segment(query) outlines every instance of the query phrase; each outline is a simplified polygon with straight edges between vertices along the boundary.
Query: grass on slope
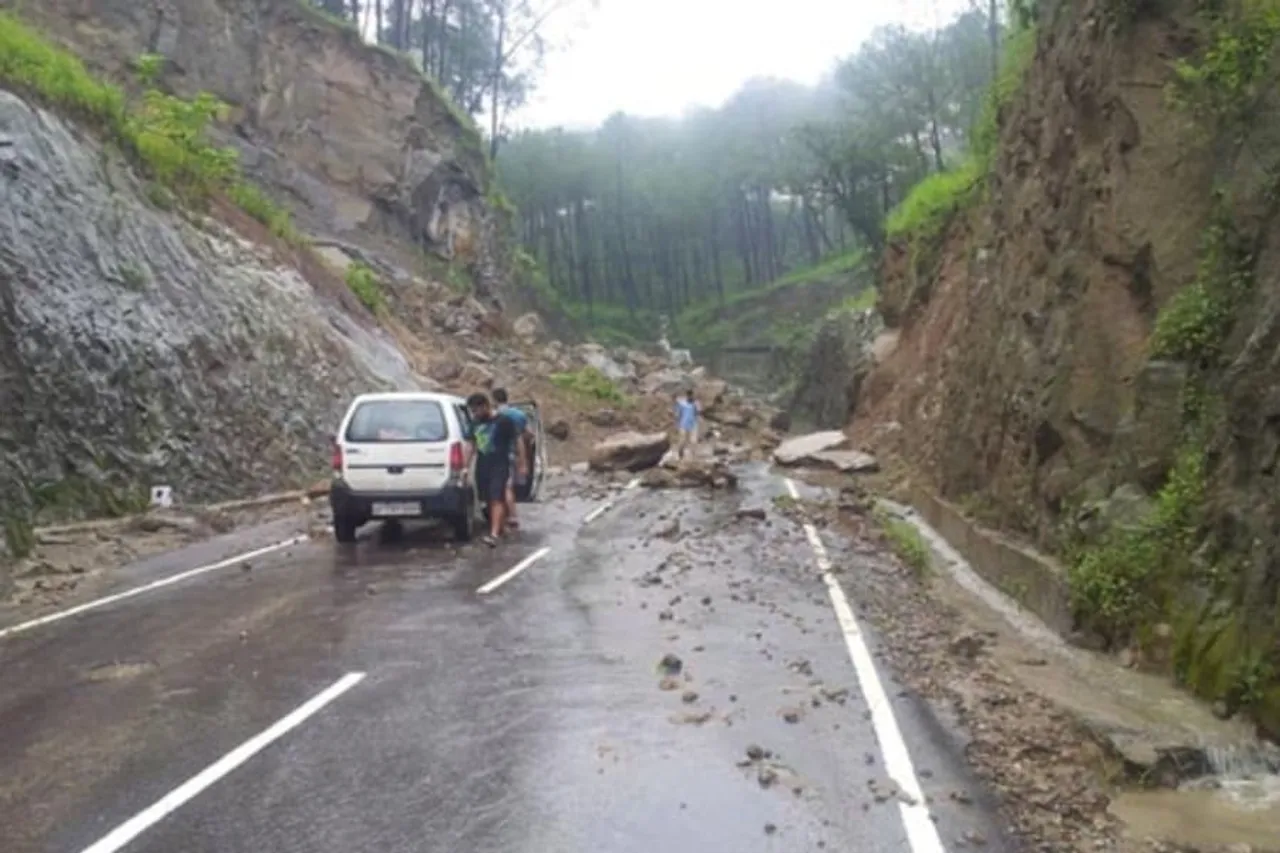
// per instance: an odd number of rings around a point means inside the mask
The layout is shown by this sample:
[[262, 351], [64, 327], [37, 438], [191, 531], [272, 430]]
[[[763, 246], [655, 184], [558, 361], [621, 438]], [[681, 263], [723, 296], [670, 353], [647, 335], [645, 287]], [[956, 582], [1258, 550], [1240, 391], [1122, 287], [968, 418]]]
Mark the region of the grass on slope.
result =
[[[680, 313], [676, 325], [683, 338], [694, 346], [719, 346], [741, 336], [743, 331], [753, 326], [770, 325], [771, 319], [778, 311], [775, 301], [786, 291], [826, 283], [841, 276], [852, 274], [864, 264], [865, 254], [859, 249], [828, 258], [816, 265], [800, 269], [759, 288], [734, 292], [721, 301], [717, 299], [707, 300], [690, 306]], [[813, 304], [814, 316], [819, 318], [830, 305]], [[864, 291], [851, 299], [866, 298]], [[870, 303], [875, 304], [873, 290]]]
[[[0, 12], [0, 81], [98, 129], [138, 161], [150, 177], [189, 202], [205, 201], [211, 194], [223, 194], [280, 237], [296, 243], [299, 239], [287, 212], [242, 178], [236, 150], [213, 145], [206, 133], [208, 126], [222, 115], [226, 106], [206, 92], [189, 101], [149, 88], [140, 103], [130, 103], [122, 89], [94, 78], [77, 57], [56, 47], [10, 14]], [[137, 66], [144, 83], [153, 80], [163, 60], [155, 56], [142, 56]]]
[[929, 239], [945, 228], [952, 215], [977, 201], [983, 181], [993, 165], [998, 145], [1000, 109], [1014, 97], [1022, 85], [1026, 70], [1034, 55], [1036, 32], [1032, 27], [1009, 34], [998, 75], [989, 91], [977, 124], [972, 133], [970, 153], [958, 167], [929, 175], [914, 186], [908, 194], [890, 213], [886, 221], [886, 233], [889, 238], [918, 237]]

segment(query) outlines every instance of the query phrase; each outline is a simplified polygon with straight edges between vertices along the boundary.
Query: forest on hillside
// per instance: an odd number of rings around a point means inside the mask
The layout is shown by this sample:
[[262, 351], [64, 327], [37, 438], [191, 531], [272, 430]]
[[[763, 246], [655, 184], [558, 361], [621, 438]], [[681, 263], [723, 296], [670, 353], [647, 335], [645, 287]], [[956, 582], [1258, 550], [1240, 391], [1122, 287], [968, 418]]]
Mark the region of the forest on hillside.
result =
[[549, 45], [542, 32], [552, 17], [594, 5], [592, 0], [302, 0], [319, 11], [355, 27], [365, 38], [410, 57], [463, 110], [479, 120], [503, 190], [516, 207], [522, 279], [540, 292], [538, 302], [615, 341], [653, 336], [660, 313], [675, 318], [679, 337], [688, 339], [715, 309], [771, 287], [805, 284], [805, 271], [852, 270], [855, 257], [874, 256], [897, 226], [955, 198], [979, 179], [984, 152], [992, 148], [1001, 93], [1025, 56], [1033, 8], [1027, 0], [971, 0], [971, 7], [936, 30], [883, 27], [836, 65], [817, 87], [776, 79], [752, 79], [720, 107], [699, 109], [679, 118], [645, 118], [616, 113], [594, 130], [540, 129], [512, 133], [507, 124], [534, 90]]
[[554, 48], [545, 35], [546, 24], [556, 16], [572, 13], [579, 6], [590, 6], [595, 0], [301, 0], [304, 4], [356, 30], [382, 48], [402, 53], [439, 84], [443, 92], [462, 110], [479, 120], [488, 138], [490, 156], [496, 158], [509, 116], [529, 100], [548, 50]]
[[816, 88], [774, 79], [753, 79], [720, 108], [702, 109], [678, 119], [638, 118], [618, 113], [589, 133], [562, 129], [524, 131], [507, 140], [497, 164], [503, 186], [519, 210], [520, 239], [562, 304], [588, 326], [640, 331], [653, 328], [658, 312], [677, 318], [692, 305], [706, 307], [767, 286], [802, 269], [854, 251], [878, 252], [894, 224], [890, 215], [922, 180], [945, 173], [952, 182], [977, 183], [976, 151], [993, 143], [996, 107], [992, 81], [1008, 75], [1012, 51], [1026, 50], [1025, 23], [998, 4], [982, 3], [934, 31], [882, 28], [837, 65]]

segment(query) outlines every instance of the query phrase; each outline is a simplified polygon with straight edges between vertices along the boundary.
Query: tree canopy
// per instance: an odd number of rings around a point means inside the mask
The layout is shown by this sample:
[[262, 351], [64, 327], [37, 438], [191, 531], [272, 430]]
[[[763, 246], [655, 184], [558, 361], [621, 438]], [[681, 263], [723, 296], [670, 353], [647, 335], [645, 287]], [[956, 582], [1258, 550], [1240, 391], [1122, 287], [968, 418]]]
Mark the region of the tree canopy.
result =
[[960, 165], [983, 111], [996, 48], [986, 9], [974, 8], [935, 31], [912, 31], [899, 26], [880, 29], [814, 88], [776, 79], [752, 79], [720, 108], [697, 110], [679, 119], [640, 118], [616, 113], [594, 131], [528, 130], [511, 137], [498, 164], [502, 183], [520, 212], [520, 238], [562, 301], [588, 318], [625, 314], [648, 322], [655, 313], [677, 314], [683, 308], [757, 288], [830, 255], [884, 245], [886, 216], [923, 177]]

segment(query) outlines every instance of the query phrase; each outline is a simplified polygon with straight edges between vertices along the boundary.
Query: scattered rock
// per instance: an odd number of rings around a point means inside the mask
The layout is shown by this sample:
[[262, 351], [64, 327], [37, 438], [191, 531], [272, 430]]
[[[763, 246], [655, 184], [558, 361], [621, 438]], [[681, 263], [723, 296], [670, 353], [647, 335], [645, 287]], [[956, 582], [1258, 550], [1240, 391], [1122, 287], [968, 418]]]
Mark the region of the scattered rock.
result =
[[763, 788], [770, 788], [778, 779], [778, 773], [773, 769], [766, 766], [761, 766], [758, 771], [757, 776], [758, 784]]
[[464, 367], [457, 381], [459, 384], [472, 388], [482, 388], [487, 389], [492, 388], [495, 383], [495, 377], [493, 371], [480, 363], [472, 363]]
[[951, 643], [949, 648], [953, 655], [969, 659], [975, 658], [985, 650], [986, 641], [981, 635], [970, 633], [956, 638]]
[[709, 487], [715, 489], [736, 489], [738, 482], [737, 476], [724, 462], [717, 460], [696, 459], [678, 463], [674, 469], [662, 468], [653, 468], [645, 472], [640, 482], [643, 486], [653, 489], [667, 489]]
[[666, 653], [660, 661], [658, 666], [661, 671], [670, 676], [678, 676], [683, 670], [683, 662], [679, 657], [672, 653]]
[[691, 704], [697, 701], [700, 695], [695, 691], [689, 690], [682, 695], [682, 701], [687, 704]]
[[768, 423], [770, 429], [780, 433], [785, 433], [789, 431], [792, 425], [792, 417], [789, 411], [784, 410], [780, 410], [771, 417]]
[[748, 519], [763, 520], [767, 517], [767, 513], [765, 509], [760, 507], [753, 507], [751, 508], [741, 508], [736, 512], [735, 517], [739, 519]]
[[789, 707], [782, 710], [780, 715], [784, 721], [790, 724], [796, 724], [800, 722], [802, 716], [802, 712], [799, 708]]
[[512, 325], [513, 332], [524, 341], [532, 343], [544, 335], [545, 327], [540, 317], [535, 312], [529, 312], [516, 319]]
[[764, 830], [765, 834], [770, 835], [774, 835], [777, 831], [777, 826], [772, 823], [766, 823], [764, 826]]
[[665, 677], [659, 681], [659, 689], [663, 691], [670, 692], [679, 689], [681, 685], [679, 679], [672, 677]]
[[587, 420], [594, 425], [600, 427], [615, 427], [621, 424], [622, 418], [616, 410], [609, 408], [603, 408], [587, 415]]
[[553, 438], [561, 441], [565, 441], [570, 437], [571, 429], [569, 422], [563, 419], [557, 419], [550, 424], [547, 428], [547, 433]]
[[747, 747], [746, 752], [747, 758], [752, 761], [759, 761], [763, 760], [769, 756], [769, 752], [762, 747], [756, 744], [752, 744]]

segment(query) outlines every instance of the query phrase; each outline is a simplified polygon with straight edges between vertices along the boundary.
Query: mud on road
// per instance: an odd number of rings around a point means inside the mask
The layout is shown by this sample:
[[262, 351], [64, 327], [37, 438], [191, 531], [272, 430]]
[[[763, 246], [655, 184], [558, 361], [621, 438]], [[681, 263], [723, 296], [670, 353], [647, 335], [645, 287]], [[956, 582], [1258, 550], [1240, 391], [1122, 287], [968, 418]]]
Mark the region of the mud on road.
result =
[[[570, 477], [553, 482], [546, 501], [526, 508], [522, 533], [498, 550], [456, 546], [436, 528], [410, 528], [394, 540], [371, 535], [351, 550], [313, 541], [102, 608], [0, 640], [0, 664], [10, 676], [0, 698], [0, 758], [7, 769], [0, 804], [8, 851], [86, 850], [141, 818], [146, 827], [118, 848], [138, 851], [429, 850], [929, 850], [931, 835], [946, 846], [1006, 847], [990, 804], [930, 712], [879, 669], [888, 708], [911, 754], [906, 778], [877, 726], [886, 709], [869, 705], [804, 532], [778, 510], [783, 481], [758, 465], [743, 472], [739, 489], [712, 498], [695, 489], [612, 489]], [[168, 795], [255, 742], [243, 765], [201, 787], [169, 812], [154, 811]], [[119, 574], [119, 582], [189, 568], [216, 540]], [[261, 737], [352, 674], [363, 676], [273, 741]], [[850, 567], [870, 577], [887, 569], [858, 545], [824, 534]], [[536, 553], [537, 560], [485, 596], [476, 591]], [[600, 504], [585, 493], [615, 501], [608, 511], [583, 521]], [[248, 538], [267, 534], [251, 528], [228, 536]]]

